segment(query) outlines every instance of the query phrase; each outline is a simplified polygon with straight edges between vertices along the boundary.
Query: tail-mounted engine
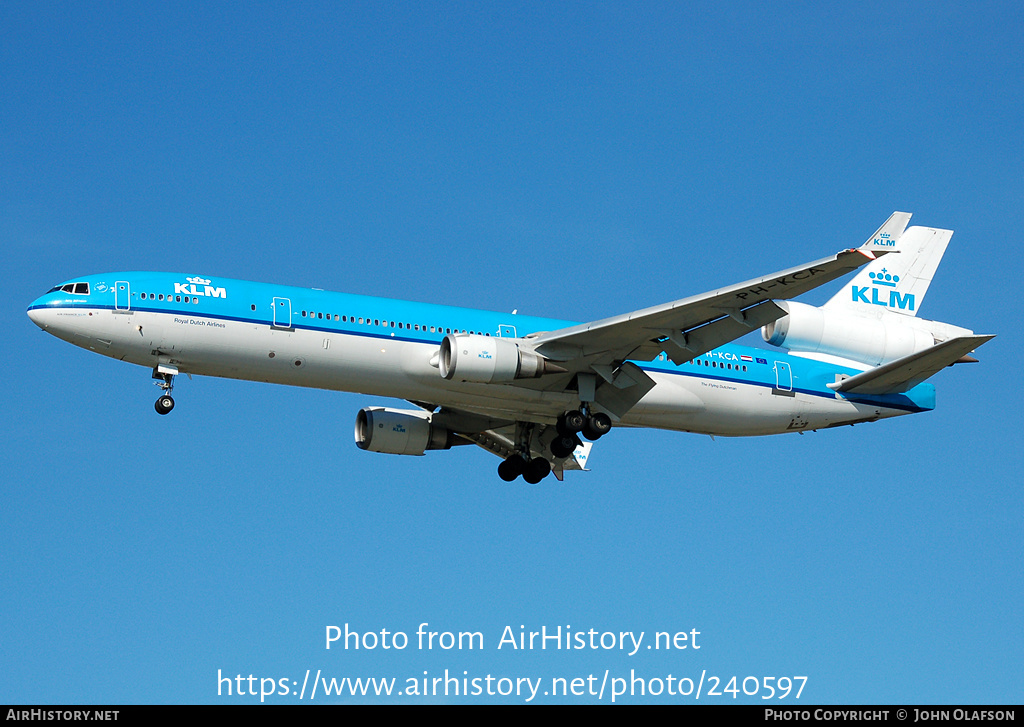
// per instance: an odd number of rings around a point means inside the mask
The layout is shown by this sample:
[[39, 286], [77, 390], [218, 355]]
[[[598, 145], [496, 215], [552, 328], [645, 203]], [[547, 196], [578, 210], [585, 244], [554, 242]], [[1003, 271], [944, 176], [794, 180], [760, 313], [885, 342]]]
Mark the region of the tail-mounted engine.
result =
[[867, 318], [837, 310], [815, 307], [792, 301], [776, 301], [777, 305], [787, 311], [788, 315], [762, 327], [762, 337], [766, 342], [797, 352], [827, 354], [875, 366], [930, 348], [935, 342], [934, 336], [926, 330], [886, 318]]
[[547, 373], [558, 373], [566, 370], [552, 364], [538, 354], [522, 347], [515, 340], [472, 334], [447, 334], [442, 342], [439, 353], [438, 365], [442, 378], [475, 383], [507, 383], [516, 379], [537, 378]]
[[374, 452], [423, 456], [426, 450], [445, 449], [451, 448], [453, 435], [449, 430], [432, 424], [430, 414], [426, 412], [375, 407], [367, 407], [358, 412], [355, 424], [355, 442], [361, 449]]

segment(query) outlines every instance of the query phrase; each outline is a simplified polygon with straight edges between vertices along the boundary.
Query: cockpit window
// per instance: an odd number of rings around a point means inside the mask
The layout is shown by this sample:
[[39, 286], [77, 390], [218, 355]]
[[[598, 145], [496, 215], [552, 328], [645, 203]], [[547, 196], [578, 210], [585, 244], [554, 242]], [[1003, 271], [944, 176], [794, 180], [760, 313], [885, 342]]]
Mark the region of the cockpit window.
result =
[[61, 291], [74, 294], [85, 295], [89, 295], [89, 284], [86, 282], [79, 282], [56, 286], [48, 292], [51, 292]]

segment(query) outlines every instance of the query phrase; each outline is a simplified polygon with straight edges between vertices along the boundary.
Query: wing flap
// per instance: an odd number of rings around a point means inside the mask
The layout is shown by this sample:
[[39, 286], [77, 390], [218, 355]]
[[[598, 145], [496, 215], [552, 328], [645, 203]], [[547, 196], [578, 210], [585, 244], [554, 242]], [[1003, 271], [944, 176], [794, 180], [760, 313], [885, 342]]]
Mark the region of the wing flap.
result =
[[662, 329], [656, 332], [664, 335], [667, 340], [659, 342], [662, 348], [676, 365], [680, 365], [700, 355], [732, 341], [787, 314], [784, 310], [771, 301], [765, 301], [750, 308], [739, 311], [739, 315], [727, 314], [717, 320], [697, 328], [677, 332], [671, 329]]
[[616, 420], [620, 419], [655, 386], [656, 382], [635, 364], [631, 362], [624, 362], [614, 375], [597, 386], [594, 401], [610, 413]]
[[906, 392], [944, 368], [958, 361], [962, 357], [993, 338], [995, 335], [977, 335], [952, 338], [925, 350], [912, 354], [845, 379], [828, 386], [839, 393], [870, 395], [879, 395]]

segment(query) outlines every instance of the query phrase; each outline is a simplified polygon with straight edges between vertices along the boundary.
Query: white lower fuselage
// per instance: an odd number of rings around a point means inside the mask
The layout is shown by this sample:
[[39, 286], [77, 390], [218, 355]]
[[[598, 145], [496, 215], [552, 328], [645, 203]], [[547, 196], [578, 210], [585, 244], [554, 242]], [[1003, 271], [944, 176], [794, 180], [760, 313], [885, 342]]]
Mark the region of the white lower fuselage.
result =
[[[431, 361], [437, 355], [438, 343], [404, 340], [390, 330], [359, 332], [312, 330], [300, 327], [283, 329], [261, 322], [240, 321], [187, 312], [118, 311], [107, 308], [53, 307], [31, 309], [31, 318], [45, 330], [69, 342], [107, 356], [151, 368], [164, 363], [184, 373], [360, 393], [426, 403], [515, 420], [554, 421], [560, 413], [580, 406], [576, 392], [549, 392], [515, 384], [477, 384], [445, 380]], [[920, 408], [890, 407], [878, 402], [848, 401], [823, 386], [835, 380], [836, 367], [761, 349], [730, 345], [726, 358], [739, 361], [739, 355], [753, 354], [766, 363], [720, 368], [707, 362], [714, 352], [681, 367], [664, 360], [640, 364], [657, 385], [615, 425], [657, 428], [725, 436], [763, 435], [810, 430], [901, 415]]]

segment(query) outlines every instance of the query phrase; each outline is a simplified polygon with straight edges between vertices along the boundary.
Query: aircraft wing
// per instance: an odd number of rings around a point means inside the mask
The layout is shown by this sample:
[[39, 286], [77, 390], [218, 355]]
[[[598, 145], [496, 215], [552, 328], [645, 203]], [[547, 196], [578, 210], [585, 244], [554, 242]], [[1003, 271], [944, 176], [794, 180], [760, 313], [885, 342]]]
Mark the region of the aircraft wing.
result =
[[853, 271], [881, 253], [862, 247], [843, 251], [831, 257], [718, 290], [626, 314], [537, 335], [532, 338], [535, 350], [551, 360], [559, 362], [582, 358], [600, 358], [608, 362], [630, 359], [650, 361], [665, 350], [676, 363], [684, 362], [735, 339], [785, 315], [785, 311], [772, 303], [772, 299], [791, 299]]
[[[898, 238], [906, 226], [907, 215], [896, 211], [861, 247], [842, 251], [830, 257], [699, 295], [605, 319], [527, 337], [535, 351], [563, 368], [569, 376], [552, 377], [535, 388], [561, 387], [574, 375], [588, 375], [577, 379], [582, 399], [595, 401], [617, 417], [622, 417], [655, 383], [629, 360], [651, 361], [664, 351], [677, 366], [787, 315], [773, 300], [793, 298], [849, 273], [878, 256], [892, 251], [892, 241]], [[588, 381], [592, 373], [601, 380]]]
[[898, 239], [906, 224], [905, 213], [895, 212], [860, 248], [844, 250], [833, 256], [707, 293], [617, 316], [556, 331], [541, 333], [532, 338], [535, 350], [550, 360], [561, 362], [585, 359], [588, 365], [617, 364], [628, 359], [651, 361], [664, 350], [677, 365], [720, 346], [785, 315], [784, 311], [772, 303], [772, 299], [791, 299], [842, 276], [892, 249], [891, 244], [877, 245], [880, 239], [889, 237], [890, 228]]

